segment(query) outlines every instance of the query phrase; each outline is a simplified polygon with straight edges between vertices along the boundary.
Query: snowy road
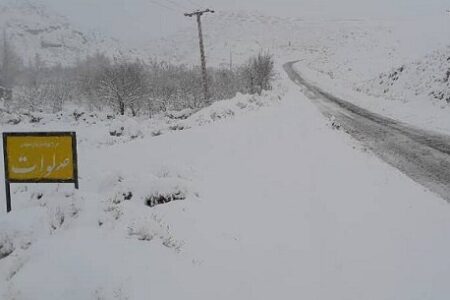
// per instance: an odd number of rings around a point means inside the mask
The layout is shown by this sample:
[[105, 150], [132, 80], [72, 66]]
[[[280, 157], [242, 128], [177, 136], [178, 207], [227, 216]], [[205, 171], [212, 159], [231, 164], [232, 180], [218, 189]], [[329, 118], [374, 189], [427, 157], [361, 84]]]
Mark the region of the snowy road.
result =
[[413, 127], [403, 123], [371, 112], [332, 95], [305, 80], [293, 67], [296, 62], [285, 63], [284, 68], [290, 79], [300, 86], [304, 94], [316, 104], [324, 115], [331, 118], [348, 133], [367, 147], [374, 153], [390, 164], [404, 173], [417, 182], [428, 188], [450, 202], [450, 137]]

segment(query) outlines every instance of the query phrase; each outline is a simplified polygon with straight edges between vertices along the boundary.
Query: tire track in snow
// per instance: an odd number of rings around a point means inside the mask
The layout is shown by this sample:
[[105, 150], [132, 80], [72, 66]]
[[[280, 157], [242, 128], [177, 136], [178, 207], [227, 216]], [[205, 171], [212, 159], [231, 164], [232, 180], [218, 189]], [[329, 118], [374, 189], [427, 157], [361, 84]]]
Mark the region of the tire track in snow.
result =
[[386, 162], [395, 167], [414, 180], [450, 202], [450, 137], [430, 131], [417, 128], [387, 117], [376, 114], [335, 96], [308, 82], [292, 68], [295, 62], [287, 62], [283, 67], [290, 79], [302, 88], [302, 92], [317, 105], [322, 113], [327, 117], [334, 117], [350, 135], [359, 141]]

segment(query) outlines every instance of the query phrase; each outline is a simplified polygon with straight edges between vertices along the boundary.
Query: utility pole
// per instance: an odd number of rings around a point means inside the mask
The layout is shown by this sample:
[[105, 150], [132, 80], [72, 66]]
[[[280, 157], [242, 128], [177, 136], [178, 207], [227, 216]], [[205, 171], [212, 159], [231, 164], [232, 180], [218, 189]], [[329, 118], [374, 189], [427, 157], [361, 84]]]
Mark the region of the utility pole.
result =
[[216, 11], [209, 9], [205, 9], [207, 10], [198, 10], [194, 12], [190, 13], [183, 14], [187, 17], [191, 17], [196, 16], [197, 20], [199, 39], [200, 52], [201, 62], [201, 66], [203, 79], [203, 83], [204, 97], [206, 102], [209, 102], [209, 98], [208, 85], [206, 69], [206, 62], [204, 46], [201, 20], [201, 16], [206, 13], [213, 13]]
[[230, 72], [232, 72], [233, 68], [233, 55], [231, 47], [230, 48]]

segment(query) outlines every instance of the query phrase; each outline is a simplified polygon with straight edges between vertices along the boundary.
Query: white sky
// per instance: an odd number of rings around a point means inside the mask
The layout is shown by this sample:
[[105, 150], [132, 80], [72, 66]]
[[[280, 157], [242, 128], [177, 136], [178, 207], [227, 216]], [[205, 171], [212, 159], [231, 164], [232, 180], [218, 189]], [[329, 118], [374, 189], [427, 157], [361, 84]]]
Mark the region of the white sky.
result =
[[428, 15], [443, 14], [450, 5], [450, 0], [33, 0], [45, 3], [60, 13], [66, 15], [76, 24], [86, 29], [97, 28], [107, 34], [137, 45], [141, 41], [171, 33], [193, 21], [183, 16], [184, 11], [199, 7], [209, 7], [219, 10], [257, 10], [263, 13], [273, 15], [313, 18], [383, 18], [410, 17], [420, 15]]

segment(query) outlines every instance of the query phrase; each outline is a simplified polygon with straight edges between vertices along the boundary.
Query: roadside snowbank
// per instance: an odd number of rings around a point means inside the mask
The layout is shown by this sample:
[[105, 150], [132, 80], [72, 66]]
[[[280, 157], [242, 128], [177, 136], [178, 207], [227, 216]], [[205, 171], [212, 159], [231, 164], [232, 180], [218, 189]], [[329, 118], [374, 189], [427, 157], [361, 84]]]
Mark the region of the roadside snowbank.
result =
[[12, 112], [0, 108], [0, 123], [3, 131], [78, 131], [78, 143], [98, 147], [106, 147], [116, 144], [127, 143], [134, 140], [146, 137], [154, 137], [174, 131], [179, 131], [208, 124], [225, 119], [240, 117], [250, 111], [255, 111], [265, 107], [269, 107], [279, 102], [286, 91], [278, 84], [274, 90], [264, 92], [260, 95], [237, 94], [234, 98], [215, 102], [210, 106], [200, 110], [171, 111], [155, 115], [151, 118], [109, 115], [105, 113], [100, 113], [70, 110], [55, 114], [36, 112]]
[[[412, 125], [421, 128], [435, 131], [446, 134], [450, 134], [450, 106], [444, 100], [437, 103], [433, 103], [427, 99], [415, 97], [411, 101], [391, 99], [385, 96], [372, 96], [344, 86], [338, 81], [332, 79], [326, 74], [312, 70], [303, 63], [299, 62], [294, 66], [296, 70], [303, 78], [324, 90], [342, 99], [353, 103], [371, 111]], [[404, 94], [408, 93], [404, 90]]]

